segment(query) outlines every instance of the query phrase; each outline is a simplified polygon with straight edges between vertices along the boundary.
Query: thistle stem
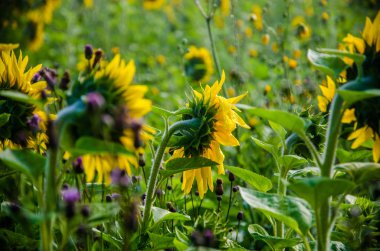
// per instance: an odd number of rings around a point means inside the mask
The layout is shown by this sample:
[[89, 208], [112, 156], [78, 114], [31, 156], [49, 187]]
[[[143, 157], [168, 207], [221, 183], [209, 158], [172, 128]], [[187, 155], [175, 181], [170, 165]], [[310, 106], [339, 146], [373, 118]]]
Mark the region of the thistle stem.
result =
[[229, 204], [227, 213], [226, 218], [226, 222], [228, 219], [230, 210], [232, 202], [232, 195], [233, 185], [233, 181], [231, 181], [230, 190], [229, 200]]
[[196, 128], [200, 122], [198, 118], [193, 118], [193, 119], [181, 121], [175, 123], [166, 130], [165, 131], [160, 145], [159, 146], [155, 156], [152, 169], [150, 173], [147, 190], [146, 202], [143, 215], [142, 228], [142, 233], [146, 232], [148, 225], [151, 211], [154, 200], [154, 192], [156, 188], [157, 181], [160, 164], [161, 164], [165, 149], [169, 141], [169, 140], [173, 133], [179, 130], [184, 130], [192, 128]]

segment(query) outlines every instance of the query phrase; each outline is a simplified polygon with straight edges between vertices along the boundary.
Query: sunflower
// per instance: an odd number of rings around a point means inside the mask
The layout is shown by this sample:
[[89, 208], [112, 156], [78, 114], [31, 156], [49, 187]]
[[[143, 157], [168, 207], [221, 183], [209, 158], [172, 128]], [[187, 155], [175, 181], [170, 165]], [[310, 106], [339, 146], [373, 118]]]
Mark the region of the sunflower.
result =
[[109, 184], [111, 180], [109, 175], [114, 168], [124, 169], [131, 176], [131, 166], [137, 167], [139, 155], [143, 153], [142, 146], [143, 143], [152, 138], [153, 130], [142, 124], [142, 117], [150, 111], [152, 106], [151, 101], [144, 98], [144, 94], [148, 91], [147, 87], [143, 85], [132, 85], [132, 81], [136, 70], [133, 59], [127, 63], [120, 58], [120, 54], [116, 54], [110, 62], [100, 62], [92, 66], [91, 71], [87, 71], [73, 87], [72, 94], [68, 99], [68, 103], [71, 104], [81, 98], [85, 97], [89, 106], [88, 114], [77, 121], [73, 132], [77, 137], [82, 136], [90, 136], [122, 144], [134, 155], [98, 154], [85, 154], [82, 158], [87, 181], [92, 183], [97, 176], [97, 182], [102, 183]]
[[185, 61], [185, 71], [186, 75], [190, 77], [194, 81], [205, 82], [209, 81], [214, 70], [213, 68], [211, 56], [209, 52], [206, 48], [198, 48], [192, 45], [187, 52], [184, 57]]
[[258, 31], [262, 31], [263, 29], [263, 25], [262, 8], [260, 6], [256, 5], [255, 4], [252, 8], [252, 12], [250, 18], [253, 23], [255, 27]]
[[[335, 83], [328, 75], [327, 77], [327, 86], [325, 82], [324, 82], [319, 86], [321, 90], [322, 94], [317, 97], [318, 103], [318, 107], [321, 112], [325, 113], [328, 111], [328, 107], [329, 105], [332, 101], [336, 92], [336, 88]], [[350, 123], [356, 120], [354, 113], [356, 111], [353, 109], [346, 109], [344, 112], [341, 122], [344, 123]]]
[[[0, 128], [0, 151], [9, 148], [26, 148], [33, 149], [41, 153], [46, 150], [47, 137], [45, 133], [46, 131], [46, 116], [43, 112], [33, 105], [19, 102], [9, 98], [0, 96], [0, 113], [1, 119]], [[0, 61], [0, 91], [15, 91], [20, 92], [34, 98], [40, 98], [40, 93], [46, 86], [46, 81], [32, 83], [32, 77], [41, 69], [41, 64], [26, 71], [28, 61], [28, 57], [23, 58], [21, 50], [18, 59], [12, 50], [5, 50], [1, 52]], [[0, 44], [0, 48], [9, 48], [9, 45]]]
[[306, 40], [310, 38], [311, 34], [311, 27], [306, 23], [304, 18], [301, 16], [297, 16], [292, 20], [291, 24], [295, 29], [296, 35], [299, 39], [304, 40]]
[[144, 9], [149, 10], [156, 10], [160, 9], [163, 5], [165, 1], [163, 0], [143, 0], [143, 5]]
[[[348, 51], [359, 53], [365, 55], [365, 59], [362, 65], [363, 78], [370, 79], [374, 83], [375, 88], [379, 88], [380, 78], [379, 72], [380, 64], [380, 12], [378, 12], [373, 22], [367, 17], [364, 29], [362, 33], [362, 37], [356, 37], [350, 34], [347, 35], [343, 40]], [[378, 97], [366, 99], [354, 103], [351, 108], [355, 109], [356, 122], [354, 128], [356, 129], [349, 135], [348, 140], [354, 140], [351, 146], [352, 149], [355, 149], [362, 145], [369, 140], [373, 142], [373, 158], [374, 162], [378, 162], [380, 158], [380, 123], [379, 125], [380, 112], [379, 108], [380, 104], [380, 98]], [[350, 66], [347, 70], [347, 80], [354, 80], [357, 75], [357, 66], [353, 61], [349, 61]]]
[[[189, 102], [188, 107], [192, 110], [191, 114], [184, 115], [183, 119], [202, 118], [202, 123], [197, 131], [191, 134], [181, 133], [177, 136], [182, 137], [181, 144], [175, 147], [172, 158], [191, 157], [201, 156], [212, 160], [217, 163], [218, 174], [224, 174], [224, 168], [223, 164], [224, 158], [220, 145], [229, 146], [238, 146], [239, 142], [232, 134], [237, 125], [246, 128], [250, 128], [237, 113], [238, 109], [234, 105], [242, 99], [247, 93], [239, 96], [227, 99], [218, 95], [222, 87], [225, 80], [225, 75], [223, 71], [221, 81], [216, 81], [211, 87], [208, 85], [200, 92], [193, 90], [193, 99]], [[198, 169], [190, 170], [183, 172], [183, 177], [182, 190], [187, 194], [191, 191], [194, 179], [196, 178], [199, 195], [202, 199], [208, 188], [213, 191], [213, 183], [211, 167], [203, 167]]]

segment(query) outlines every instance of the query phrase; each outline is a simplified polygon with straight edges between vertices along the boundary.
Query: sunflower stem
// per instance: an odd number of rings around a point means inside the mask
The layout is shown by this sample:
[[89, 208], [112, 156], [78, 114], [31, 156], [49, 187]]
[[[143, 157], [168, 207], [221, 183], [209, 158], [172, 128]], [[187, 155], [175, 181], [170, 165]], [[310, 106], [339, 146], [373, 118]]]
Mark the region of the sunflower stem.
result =
[[172, 125], [164, 132], [161, 143], [159, 146], [155, 156], [152, 169], [150, 173], [147, 190], [146, 202], [144, 210], [142, 225], [142, 233], [145, 233], [148, 227], [148, 224], [150, 219], [150, 215], [152, 207], [154, 200], [154, 192], [156, 188], [157, 181], [159, 170], [160, 164], [161, 164], [165, 149], [169, 141], [169, 140], [173, 133], [179, 130], [185, 130], [198, 127], [200, 122], [199, 118], [192, 118], [194, 119], [179, 121]]

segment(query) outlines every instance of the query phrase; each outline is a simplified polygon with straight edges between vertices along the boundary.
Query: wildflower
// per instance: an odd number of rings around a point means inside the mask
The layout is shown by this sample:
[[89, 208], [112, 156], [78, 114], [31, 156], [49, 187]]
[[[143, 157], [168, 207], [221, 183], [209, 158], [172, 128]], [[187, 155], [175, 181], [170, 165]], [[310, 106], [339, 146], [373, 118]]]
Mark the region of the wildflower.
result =
[[193, 81], [205, 82], [209, 81], [214, 70], [213, 68], [212, 61], [210, 54], [206, 48], [196, 48], [195, 46], [191, 46], [188, 52], [184, 55], [185, 61], [185, 71], [186, 75], [190, 77]]
[[279, 51], [279, 47], [277, 43], [272, 43], [272, 46], [271, 47], [273, 52], [276, 53]]
[[83, 0], [83, 3], [86, 8], [92, 8], [93, 6], [93, 0]]
[[294, 50], [293, 53], [293, 57], [297, 59], [301, 57], [302, 53], [301, 50], [297, 49], [298, 50]]
[[264, 95], [267, 95], [272, 89], [270, 85], [265, 85], [264, 90]]
[[311, 34], [311, 27], [308, 25], [306, 23], [303, 17], [301, 16], [296, 16], [292, 21], [291, 25], [296, 29], [296, 36], [302, 40], [306, 40], [310, 38]]
[[19, 47], [19, 44], [6, 44], [0, 43], [0, 54], [3, 51], [7, 52], [8, 50], [8, 52], [15, 49]]
[[329, 14], [327, 12], [323, 12], [321, 16], [322, 20], [322, 21], [327, 22], [329, 18]]
[[268, 45], [270, 41], [270, 37], [269, 34], [264, 34], [261, 39], [263, 45]]
[[262, 31], [263, 27], [263, 24], [262, 11], [261, 7], [257, 5], [254, 5], [252, 9], [252, 15], [251, 13], [250, 19], [253, 23], [255, 27], [258, 31]]
[[[107, 140], [124, 145], [126, 149], [132, 153], [131, 155], [105, 154], [86, 154], [82, 156], [83, 167], [88, 182], [93, 182], [95, 177], [99, 183], [104, 182], [109, 185], [111, 181], [111, 171], [117, 167], [131, 176], [131, 166], [138, 167], [139, 154], [143, 153], [142, 143], [152, 138], [148, 132], [154, 132], [146, 126], [142, 124], [142, 117], [151, 110], [151, 101], [144, 98], [144, 95], [148, 90], [146, 86], [140, 85], [132, 85], [132, 81], [135, 73], [135, 66], [132, 60], [128, 63], [121, 59], [118, 53], [109, 63], [105, 62], [100, 58], [98, 67], [89, 72], [76, 82], [72, 89], [72, 94], [68, 98], [69, 105], [75, 102], [79, 99], [86, 101], [88, 109], [87, 114], [76, 121], [75, 128], [76, 134], [83, 136], [89, 136]], [[97, 59], [96, 53], [91, 59], [95, 63]]]
[[297, 66], [297, 61], [294, 59], [290, 59], [289, 58], [288, 63], [290, 69], [295, 69]]
[[[191, 114], [184, 115], [184, 119], [199, 118], [203, 121], [198, 130], [189, 135], [182, 134], [184, 144], [176, 146], [172, 158], [202, 156], [210, 159], [218, 163], [217, 168], [219, 174], [224, 174], [224, 168], [223, 166], [224, 156], [219, 145], [232, 146], [237, 146], [240, 142], [231, 134], [237, 125], [247, 128], [250, 128], [240, 117], [236, 112], [238, 110], [234, 105], [242, 99], [247, 93], [239, 96], [227, 99], [218, 95], [225, 81], [225, 75], [223, 71], [221, 81], [217, 81], [210, 87], [208, 84], [201, 92], [193, 91], [193, 99], [189, 102], [188, 107], [192, 110]], [[191, 190], [194, 179], [196, 179], [200, 197], [203, 197], [208, 188], [213, 191], [213, 185], [211, 167], [205, 167], [197, 169], [191, 170], [183, 172], [183, 178], [182, 189], [187, 195]]]
[[161, 9], [161, 8], [163, 5], [165, 1], [163, 0], [143, 0], [143, 5], [144, 9], [149, 10], [156, 10]]
[[252, 57], [257, 57], [258, 55], [258, 54], [257, 50], [253, 49], [250, 49], [249, 52], [249, 56]]
[[[24, 147], [36, 150], [41, 153], [46, 150], [47, 137], [46, 134], [46, 124], [47, 118], [46, 114], [33, 105], [17, 101], [4, 97], [0, 97], [0, 112], [6, 119], [2, 120], [0, 138], [0, 151], [6, 148], [20, 148]], [[6, 90], [17, 91], [36, 99], [41, 98], [41, 92], [46, 86], [46, 81], [40, 81], [31, 84], [33, 76], [41, 69], [41, 64], [26, 71], [28, 61], [28, 57], [23, 58], [21, 50], [18, 59], [13, 51], [3, 51], [0, 56], [0, 90]], [[5, 47], [0, 44], [0, 46]]]
[[[355, 126], [355, 130], [348, 136], [348, 140], [354, 140], [351, 146], [352, 149], [355, 149], [369, 140], [373, 141], [373, 158], [374, 162], [378, 162], [380, 158], [380, 130], [379, 125], [380, 109], [379, 111], [380, 98], [376, 97], [358, 101], [350, 107], [350, 108], [355, 110], [350, 114], [356, 118]], [[378, 82], [380, 78], [378, 68], [379, 70], [380, 54], [380, 31], [378, 27], [380, 27], [380, 10], [372, 22], [367, 16], [361, 39], [350, 34], [349, 34], [344, 38], [343, 42], [345, 42], [349, 50], [366, 56], [362, 66], [363, 76], [371, 80], [375, 84], [375, 88], [378, 87]], [[351, 80], [356, 77], [357, 67], [356, 65], [351, 65], [347, 70], [347, 80]]]

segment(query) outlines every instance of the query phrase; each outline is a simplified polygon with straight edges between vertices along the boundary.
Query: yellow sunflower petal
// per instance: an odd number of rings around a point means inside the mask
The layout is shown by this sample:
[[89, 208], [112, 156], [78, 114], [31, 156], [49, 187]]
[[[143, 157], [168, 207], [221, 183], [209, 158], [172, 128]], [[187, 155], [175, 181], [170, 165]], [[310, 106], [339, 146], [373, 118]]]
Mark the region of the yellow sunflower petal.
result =
[[380, 139], [379, 135], [376, 135], [373, 147], [373, 159], [375, 163], [378, 163], [380, 158]]
[[346, 109], [344, 112], [341, 122], [344, 123], [349, 124], [355, 121], [356, 121], [355, 113], [355, 109], [353, 108], [351, 109]]

